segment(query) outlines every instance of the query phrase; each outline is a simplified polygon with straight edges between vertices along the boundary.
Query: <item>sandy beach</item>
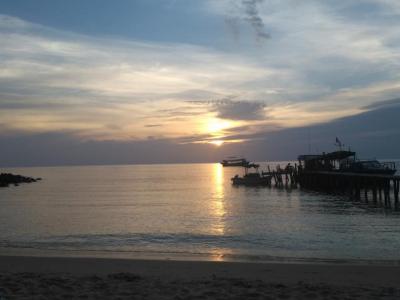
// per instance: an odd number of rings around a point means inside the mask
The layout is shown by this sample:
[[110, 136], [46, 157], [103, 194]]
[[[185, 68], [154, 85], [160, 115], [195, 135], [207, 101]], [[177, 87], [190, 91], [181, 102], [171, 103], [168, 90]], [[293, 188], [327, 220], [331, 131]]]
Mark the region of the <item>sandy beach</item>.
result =
[[387, 265], [311, 264], [276, 263], [251, 263], [188, 261], [117, 259], [77, 257], [34, 257], [1, 255], [0, 260], [0, 299], [175, 299], [400, 299], [400, 267]]

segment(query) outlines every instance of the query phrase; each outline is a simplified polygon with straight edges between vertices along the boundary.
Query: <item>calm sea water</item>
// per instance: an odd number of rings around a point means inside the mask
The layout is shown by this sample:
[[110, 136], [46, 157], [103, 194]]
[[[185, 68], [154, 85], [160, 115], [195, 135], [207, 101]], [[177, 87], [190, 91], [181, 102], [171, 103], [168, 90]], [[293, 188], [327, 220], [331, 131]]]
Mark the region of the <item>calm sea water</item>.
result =
[[132, 255], [153, 254], [162, 257], [182, 257], [227, 260], [292, 260], [347, 259], [400, 260], [400, 214], [395, 211], [358, 203], [353, 203], [344, 197], [332, 196], [293, 189], [233, 187], [229, 179], [234, 175], [243, 171], [239, 168], [223, 168], [218, 164], [182, 164], [178, 165], [144, 165], [23, 168], [2, 170], [35, 177], [42, 177], [43, 181], [0, 189], [0, 248], [5, 249], [32, 249], [61, 251], [91, 251], [95, 256], [97, 251], [104, 253], [127, 253]]

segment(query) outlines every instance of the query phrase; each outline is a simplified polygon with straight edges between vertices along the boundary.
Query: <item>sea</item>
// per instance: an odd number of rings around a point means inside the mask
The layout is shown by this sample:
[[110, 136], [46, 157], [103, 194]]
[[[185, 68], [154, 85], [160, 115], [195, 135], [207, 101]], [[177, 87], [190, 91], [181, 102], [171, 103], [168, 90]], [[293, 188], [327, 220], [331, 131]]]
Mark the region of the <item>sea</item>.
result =
[[[1, 169], [1, 172], [10, 172], [44, 179], [35, 183], [0, 188], [0, 253], [51, 253], [55, 255], [82, 255], [89, 256], [226, 261], [327, 262], [400, 262], [400, 212], [369, 203], [354, 202], [345, 196], [331, 195], [289, 187], [278, 188], [232, 186], [230, 178], [243, 173], [243, 169], [236, 167], [223, 168], [219, 163], [209, 164], [182, 164], [38, 167]], [[288, 162], [277, 162], [271, 164], [284, 166]]]

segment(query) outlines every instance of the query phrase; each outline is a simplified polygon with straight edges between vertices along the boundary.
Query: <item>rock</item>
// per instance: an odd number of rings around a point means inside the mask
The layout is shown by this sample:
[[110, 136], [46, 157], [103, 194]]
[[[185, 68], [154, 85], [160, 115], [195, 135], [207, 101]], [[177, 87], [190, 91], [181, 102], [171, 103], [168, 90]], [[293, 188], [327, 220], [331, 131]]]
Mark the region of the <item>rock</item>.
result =
[[36, 182], [37, 180], [33, 178], [20, 175], [16, 175], [9, 173], [1, 173], [0, 176], [0, 187], [7, 187], [11, 184], [15, 185], [13, 186], [17, 186], [21, 183], [27, 183]]

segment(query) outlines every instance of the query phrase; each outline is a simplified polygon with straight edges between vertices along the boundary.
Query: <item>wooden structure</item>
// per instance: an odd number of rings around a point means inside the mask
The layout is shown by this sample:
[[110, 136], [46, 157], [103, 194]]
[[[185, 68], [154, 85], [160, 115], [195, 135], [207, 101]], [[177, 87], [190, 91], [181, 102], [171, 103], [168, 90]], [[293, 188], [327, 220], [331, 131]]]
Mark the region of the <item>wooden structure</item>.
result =
[[318, 155], [303, 155], [299, 156], [299, 163], [292, 166], [289, 164], [283, 169], [278, 166], [273, 171], [268, 166], [268, 172], [261, 172], [266, 176], [271, 176], [276, 187], [288, 187], [295, 188], [299, 186], [300, 188], [319, 191], [325, 193], [330, 193], [343, 195], [347, 195], [352, 199], [356, 201], [362, 200], [376, 204], [382, 204], [386, 207], [391, 207], [393, 203], [396, 208], [400, 208], [399, 194], [400, 190], [400, 175], [394, 175], [396, 171], [394, 163], [380, 163], [375, 160], [373, 165], [368, 169], [355, 168], [357, 162], [355, 152], [341, 150], [330, 153]]
[[395, 175], [372, 174], [336, 172], [324, 171], [307, 171], [299, 170], [297, 176], [300, 187], [329, 193], [342, 194], [348, 194], [352, 199], [359, 200], [365, 199], [367, 203], [370, 199], [375, 203], [383, 201], [384, 205], [390, 207], [391, 205], [391, 194], [393, 195], [394, 203], [397, 208], [399, 205], [399, 199], [400, 177]]
[[[382, 163], [376, 160], [357, 160], [355, 152], [340, 149], [339, 151], [314, 155], [300, 155], [298, 164], [291, 165], [289, 162], [283, 169], [279, 165], [272, 169], [268, 166], [266, 172], [256, 173], [259, 178], [269, 178], [268, 186], [293, 188], [301, 187], [300, 188], [319, 191], [325, 193], [329, 193], [345, 195], [349, 195], [352, 200], [359, 201], [364, 200], [375, 204], [382, 203], [386, 207], [391, 207], [393, 202], [396, 209], [400, 206], [399, 196], [400, 188], [400, 176], [396, 174], [395, 162], [386, 162]], [[258, 169], [258, 164], [250, 165]], [[233, 180], [242, 180], [236, 176]]]
[[298, 184], [303, 188], [338, 194], [348, 194], [352, 199], [359, 200], [364, 199], [367, 203], [370, 199], [375, 203], [384, 201], [385, 206], [391, 206], [391, 194], [393, 194], [394, 203], [397, 208], [399, 205], [399, 194], [400, 176], [393, 175], [396, 173], [395, 163], [391, 162], [381, 163], [376, 160], [370, 160], [366, 161], [356, 160], [356, 152], [341, 150], [320, 155], [303, 155], [299, 156], [299, 165], [294, 172]]

